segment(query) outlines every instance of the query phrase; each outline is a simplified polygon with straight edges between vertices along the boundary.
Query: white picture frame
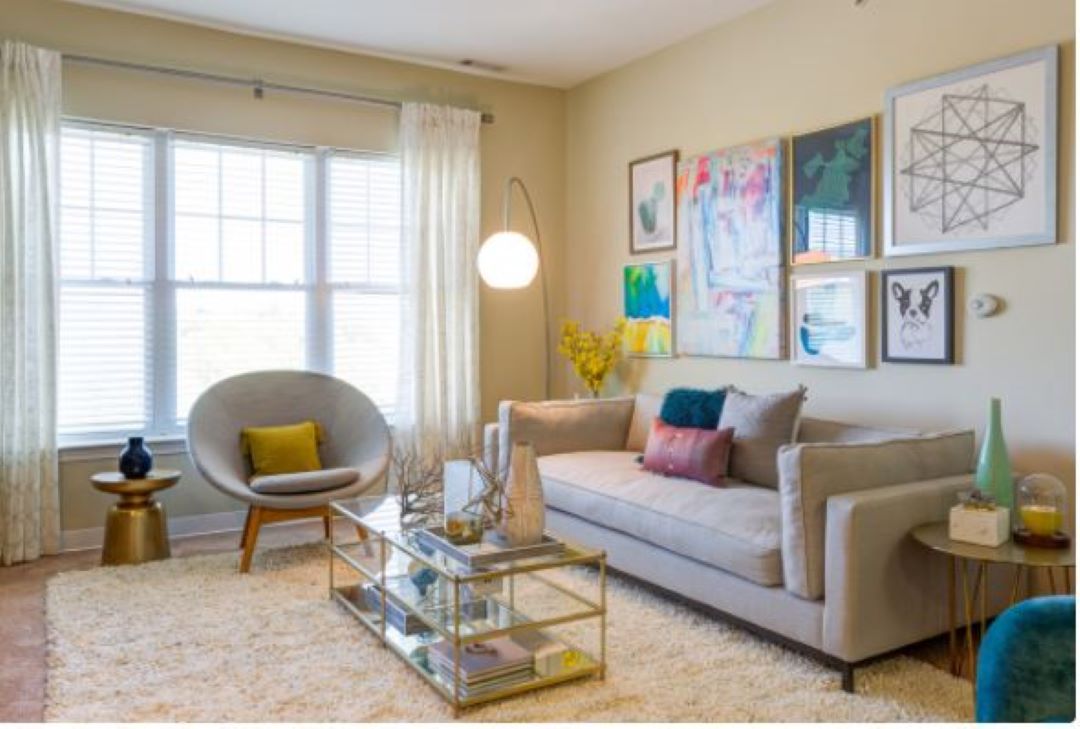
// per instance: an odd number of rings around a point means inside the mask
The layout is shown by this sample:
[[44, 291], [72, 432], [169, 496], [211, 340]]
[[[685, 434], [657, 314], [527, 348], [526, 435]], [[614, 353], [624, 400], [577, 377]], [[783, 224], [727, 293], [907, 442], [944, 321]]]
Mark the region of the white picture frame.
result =
[[1057, 243], [1057, 182], [1058, 46], [1048, 46], [888, 89], [885, 96], [884, 133], [883, 251], [885, 256], [917, 255], [979, 249], [1052, 244]]
[[792, 359], [795, 365], [839, 368], [864, 369], [868, 368], [868, 302], [869, 274], [865, 271], [831, 271], [827, 272], [798, 273], [791, 276], [791, 343]]

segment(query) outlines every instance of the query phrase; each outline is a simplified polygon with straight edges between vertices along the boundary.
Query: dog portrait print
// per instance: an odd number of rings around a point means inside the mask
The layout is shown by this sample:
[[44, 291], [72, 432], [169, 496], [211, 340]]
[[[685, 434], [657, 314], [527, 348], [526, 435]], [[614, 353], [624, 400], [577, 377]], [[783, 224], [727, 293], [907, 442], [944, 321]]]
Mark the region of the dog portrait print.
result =
[[883, 318], [883, 360], [898, 361], [936, 363], [952, 363], [952, 267], [884, 271], [882, 308]]

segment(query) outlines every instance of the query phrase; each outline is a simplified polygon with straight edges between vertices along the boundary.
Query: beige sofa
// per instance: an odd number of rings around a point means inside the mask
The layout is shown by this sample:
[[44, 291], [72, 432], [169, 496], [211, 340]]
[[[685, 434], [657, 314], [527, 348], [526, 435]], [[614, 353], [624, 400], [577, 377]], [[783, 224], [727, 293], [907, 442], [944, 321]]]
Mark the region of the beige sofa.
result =
[[[504, 469], [512, 442], [530, 441], [536, 448], [546, 501], [548, 530], [606, 551], [612, 568], [723, 614], [728, 619], [809, 654], [841, 670], [844, 690], [853, 690], [855, 665], [946, 631], [946, 561], [911, 541], [907, 532], [916, 525], [944, 518], [959, 491], [971, 488], [975, 436], [971, 430], [934, 433], [857, 426], [803, 417], [796, 442], [778, 451], [779, 488], [729, 480], [723, 489], [645, 472], [636, 461], [661, 403], [659, 396], [639, 395], [615, 399], [500, 403], [499, 422], [485, 427], [485, 458]], [[992, 579], [991, 613], [1003, 607], [1007, 591], [1003, 574]]]

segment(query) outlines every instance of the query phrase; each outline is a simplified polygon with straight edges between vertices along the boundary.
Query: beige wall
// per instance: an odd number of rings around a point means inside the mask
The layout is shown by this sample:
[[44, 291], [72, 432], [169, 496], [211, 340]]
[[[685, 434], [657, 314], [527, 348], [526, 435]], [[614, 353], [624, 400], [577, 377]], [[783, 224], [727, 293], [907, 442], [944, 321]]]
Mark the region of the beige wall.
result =
[[[1046, 44], [1061, 43], [1059, 245], [1041, 247], [868, 261], [866, 269], [948, 264], [958, 266], [958, 364], [954, 366], [879, 364], [863, 372], [797, 367], [788, 361], [771, 362], [698, 358], [625, 362], [612, 388], [660, 392], [676, 384], [708, 386], [735, 383], [752, 391], [772, 391], [802, 383], [809, 387], [808, 412], [822, 416], [883, 424], [906, 424], [936, 428], [983, 425], [990, 396], [1003, 397], [1005, 434], [1018, 471], [1050, 471], [1073, 485], [1075, 344], [1074, 337], [1074, 9], [1072, 0], [872, 0], [859, 9], [849, 0], [778, 0], [764, 8], [577, 87], [569, 93], [567, 109], [567, 251], [565, 278], [568, 313], [594, 326], [606, 325], [621, 313], [621, 265], [628, 262], [627, 162], [648, 154], [678, 147], [684, 156], [760, 138], [795, 133], [882, 112], [884, 91], [891, 86]], [[977, 321], [963, 310], [968, 294], [993, 292], [1007, 302], [1003, 315]]]
[[[661, 392], [672, 384], [739, 384], [752, 390], [774, 390], [802, 382], [810, 388], [809, 413], [884, 424], [982, 427], [988, 396], [1004, 397], [1006, 434], [1018, 469], [1052, 471], [1073, 484], [1074, 400], [1074, 15], [1072, 0], [872, 0], [859, 10], [848, 0], [783, 0], [566, 92], [256, 38], [47, 0], [0, 0], [0, 35], [66, 51], [405, 98], [474, 105], [497, 114], [497, 124], [483, 127], [483, 234], [498, 227], [503, 180], [513, 173], [526, 179], [541, 215], [554, 314], [567, 313], [598, 327], [620, 315], [620, 265], [627, 261], [626, 165], [630, 159], [677, 146], [685, 155], [773, 135], [784, 135], [880, 112], [886, 87], [1047, 43], [1062, 43], [1059, 246], [869, 261], [866, 269], [947, 264], [959, 266], [958, 303], [974, 292], [993, 292], [1007, 301], [1003, 315], [980, 321], [958, 312], [959, 365], [951, 367], [878, 364], [864, 372], [800, 368], [788, 363], [693, 358], [625, 363], [610, 388]], [[65, 67], [64, 110], [71, 115], [282, 140], [386, 151], [396, 144], [396, 114], [350, 104], [272, 95], [256, 102], [248, 91], [130, 73]], [[484, 419], [492, 418], [499, 399], [541, 397], [543, 376], [539, 294], [536, 284], [527, 292], [481, 292], [481, 380]], [[65, 462], [62, 467], [64, 529], [98, 527], [109, 499], [89, 489], [87, 474], [114, 466], [111, 459]], [[161, 457], [160, 465], [185, 467], [185, 481], [163, 497], [173, 517], [237, 509], [190, 472], [183, 454]], [[557, 366], [556, 381], [568, 393], [566, 367]]]
[[[506, 82], [357, 55], [215, 31], [193, 26], [47, 0], [0, 0], [0, 38], [13, 38], [63, 51], [151, 64], [173, 66], [411, 100], [424, 100], [473, 106], [496, 114], [496, 124], [482, 127], [482, 236], [500, 226], [503, 180], [514, 174], [527, 181], [543, 225], [546, 261], [552, 270], [561, 270], [564, 232], [564, 91]], [[67, 115], [259, 138], [375, 150], [395, 149], [397, 113], [354, 104], [269, 93], [259, 102], [249, 90], [122, 71], [64, 65], [64, 110]], [[483, 417], [492, 418], [500, 398], [540, 398], [543, 390], [543, 349], [539, 288], [519, 292], [481, 291], [481, 384]], [[62, 465], [63, 528], [76, 529], [100, 526], [107, 498], [91, 491], [85, 477], [94, 471], [115, 468], [114, 458], [69, 462]], [[173, 517], [239, 508], [190, 473], [185, 456], [162, 458], [161, 465], [184, 465], [185, 481], [163, 497]], [[560, 281], [552, 280], [553, 300], [557, 306], [561, 296]], [[523, 218], [514, 222], [523, 228], [529, 223]]]

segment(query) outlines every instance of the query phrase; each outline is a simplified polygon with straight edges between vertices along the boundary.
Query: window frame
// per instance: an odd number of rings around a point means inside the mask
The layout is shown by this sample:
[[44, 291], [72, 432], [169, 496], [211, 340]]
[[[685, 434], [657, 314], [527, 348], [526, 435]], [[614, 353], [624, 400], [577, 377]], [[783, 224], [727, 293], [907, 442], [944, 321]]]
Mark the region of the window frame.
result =
[[[178, 292], [185, 288], [203, 289], [304, 291], [305, 295], [305, 369], [332, 374], [334, 318], [332, 303], [334, 289], [385, 291], [385, 286], [333, 283], [330, 279], [329, 160], [336, 155], [362, 159], [401, 159], [397, 153], [266, 141], [221, 134], [194, 132], [99, 121], [65, 116], [61, 122], [61, 132], [69, 128], [141, 135], [149, 140], [147, 178], [150, 189], [144, 191], [144, 200], [149, 207], [144, 254], [146, 261], [146, 305], [148, 382], [143, 385], [151, 400], [145, 404], [146, 427], [140, 432], [109, 430], [62, 434], [57, 423], [57, 439], [60, 450], [69, 452], [74, 460], [96, 456], [95, 447], [117, 445], [130, 435], [141, 435], [150, 442], [165, 445], [164, 453], [185, 453], [186, 418], [177, 413], [178, 394], [176, 337]], [[257, 149], [285, 151], [304, 155], [304, 280], [296, 283], [262, 283], [207, 281], [184, 282], [174, 278], [175, 213], [174, 142], [178, 140]], [[58, 265], [57, 288], [81, 281], [64, 279]], [[396, 293], [404, 293], [404, 286], [400, 285]]]

